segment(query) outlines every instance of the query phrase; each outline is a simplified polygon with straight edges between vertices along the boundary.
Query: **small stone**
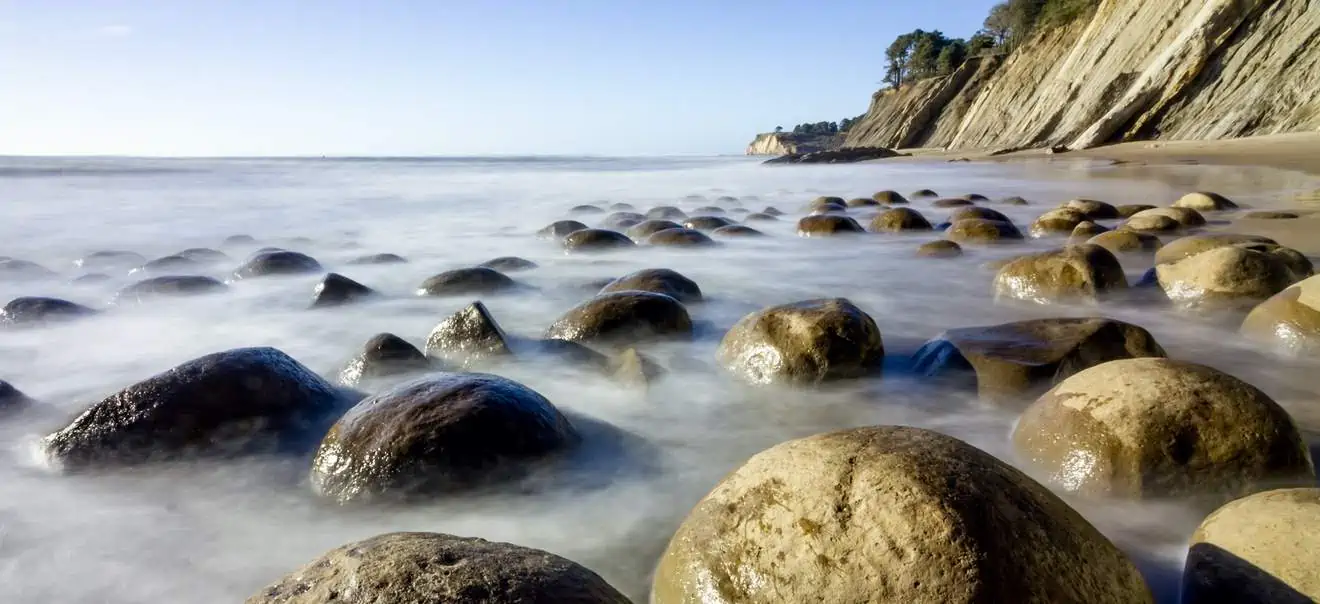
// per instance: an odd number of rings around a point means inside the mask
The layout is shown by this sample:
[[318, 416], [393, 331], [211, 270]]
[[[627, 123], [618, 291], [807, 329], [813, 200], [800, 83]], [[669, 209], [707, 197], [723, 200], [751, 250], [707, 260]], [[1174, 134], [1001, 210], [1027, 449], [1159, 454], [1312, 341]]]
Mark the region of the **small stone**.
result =
[[958, 257], [963, 255], [963, 250], [956, 242], [945, 240], [937, 240], [921, 244], [917, 250], [917, 255], [930, 258], [951, 258]]
[[831, 215], [814, 215], [802, 218], [798, 223], [798, 235], [805, 237], [830, 236], [862, 233], [866, 232], [852, 217]]
[[426, 344], [426, 354], [453, 363], [459, 367], [468, 368], [508, 358], [513, 356], [508, 337], [482, 302], [477, 301], [458, 311], [441, 322], [430, 332]]
[[487, 268], [505, 273], [529, 270], [540, 267], [537, 263], [520, 257], [510, 256], [504, 257], [498, 257], [480, 264], [479, 267], [483, 268]]
[[1184, 195], [1174, 203], [1174, 207], [1187, 208], [1201, 212], [1210, 211], [1220, 211], [1237, 209], [1238, 205], [1221, 195], [1211, 192], [1195, 192]]
[[313, 291], [313, 300], [310, 308], [322, 308], [338, 306], [359, 302], [373, 297], [378, 294], [372, 289], [338, 273], [328, 273], [317, 285]]

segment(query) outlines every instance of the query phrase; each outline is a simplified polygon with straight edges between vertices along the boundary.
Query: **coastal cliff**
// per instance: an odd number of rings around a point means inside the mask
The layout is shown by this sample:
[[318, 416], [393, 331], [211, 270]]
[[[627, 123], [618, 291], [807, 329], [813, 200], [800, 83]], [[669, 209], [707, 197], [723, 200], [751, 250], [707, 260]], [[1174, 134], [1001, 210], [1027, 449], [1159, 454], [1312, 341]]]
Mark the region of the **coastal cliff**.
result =
[[839, 148], [844, 142], [844, 135], [803, 135], [784, 132], [758, 134], [746, 149], [746, 155], [766, 155], [783, 156], [787, 155], [811, 153]]
[[1313, 0], [1102, 0], [1092, 16], [1040, 31], [1010, 54], [970, 58], [951, 74], [876, 92], [865, 116], [848, 132], [844, 147], [928, 147], [980, 149], [1009, 149], [1063, 145], [1074, 149], [1140, 139], [1216, 139], [1320, 129], [1320, 5]]

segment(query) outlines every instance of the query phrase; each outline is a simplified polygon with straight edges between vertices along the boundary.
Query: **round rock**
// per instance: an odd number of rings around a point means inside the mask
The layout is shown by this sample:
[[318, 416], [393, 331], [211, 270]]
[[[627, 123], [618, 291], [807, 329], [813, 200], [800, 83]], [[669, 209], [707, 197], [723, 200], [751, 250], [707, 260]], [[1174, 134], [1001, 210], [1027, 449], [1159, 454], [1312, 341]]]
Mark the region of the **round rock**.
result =
[[765, 213], [750, 213], [744, 219], [745, 221], [750, 222], [755, 221], [770, 222], [779, 220], [776, 216]]
[[635, 246], [634, 242], [625, 235], [616, 231], [597, 229], [583, 229], [572, 232], [563, 238], [563, 245], [567, 251], [577, 253], [606, 251], [630, 248]]
[[1160, 358], [1116, 360], [1086, 369], [1066, 379], [1036, 401], [1021, 416], [1013, 432], [1013, 443], [1021, 458], [1066, 492], [1137, 499], [1192, 495], [1215, 498], [1239, 496], [1280, 485], [1312, 484], [1316, 478], [1308, 451], [1297, 428], [1287, 413], [1264, 393], [1239, 379], [1206, 366]]
[[1207, 517], [1192, 536], [1184, 570], [1181, 597], [1181, 604], [1203, 604], [1238, 603], [1247, 604], [1300, 603], [1320, 601], [1320, 501], [1320, 488], [1296, 488], [1262, 492], [1228, 503]]
[[764, 237], [765, 233], [748, 226], [735, 224], [722, 227], [715, 229], [711, 234], [718, 237], [731, 238]]
[[1200, 212], [1238, 209], [1238, 205], [1222, 195], [1211, 192], [1193, 192], [1183, 196], [1174, 203], [1174, 207], [1191, 209]]
[[1294, 354], [1320, 354], [1320, 276], [1314, 276], [1297, 283], [1272, 296], [1252, 309], [1241, 326], [1241, 332], [1257, 340], [1271, 343]]
[[800, 219], [797, 226], [798, 236], [809, 237], [830, 236], [863, 233], [866, 231], [851, 217], [834, 215], [813, 215]]
[[1177, 261], [1155, 265], [1157, 281], [1172, 302], [1187, 309], [1224, 310], [1247, 309], [1282, 291], [1300, 279], [1285, 259], [1275, 254], [1241, 246], [1218, 247]]
[[571, 309], [554, 322], [545, 332], [544, 338], [559, 339], [583, 343], [631, 343], [655, 339], [690, 338], [694, 330], [688, 312], [679, 301], [667, 295], [636, 291], [621, 291], [599, 295]]
[[228, 289], [227, 285], [220, 281], [211, 277], [191, 275], [192, 276], [167, 276], [150, 278], [130, 285], [119, 291], [116, 297], [116, 302], [143, 302], [151, 298], [164, 297], [202, 295], [222, 292]]
[[1102, 201], [1086, 199], [1073, 199], [1061, 205], [1060, 208], [1071, 209], [1080, 212], [1089, 220], [1101, 220], [1116, 219], [1121, 217], [1117, 207]]
[[644, 215], [634, 212], [614, 212], [607, 216], [602, 222], [603, 227], [610, 229], [621, 230], [639, 223], [647, 219]]
[[36, 263], [24, 260], [11, 258], [0, 259], [0, 280], [13, 281], [23, 281], [54, 277], [56, 273]]
[[1066, 208], [1056, 208], [1045, 213], [1038, 217], [1030, 226], [1030, 232], [1033, 237], [1043, 237], [1054, 234], [1062, 234], [1071, 233], [1079, 224], [1087, 219], [1085, 214], [1074, 209]]
[[1086, 241], [1088, 243], [1105, 248], [1115, 255], [1137, 253], [1155, 253], [1163, 246], [1160, 240], [1157, 236], [1126, 229], [1117, 229], [1097, 234]]
[[696, 602], [901, 602], [907, 604], [1033, 603], [1151, 604], [1153, 599], [1141, 576], [1125, 555], [1065, 502], [1021, 472], [969, 444], [935, 432], [910, 427], [880, 426], [849, 429], [786, 442], [757, 454], [725, 478], [695, 506], [671, 540], [658, 565], [650, 597], [652, 604]]
[[388, 333], [383, 333], [375, 335], [365, 343], [361, 352], [340, 371], [339, 383], [345, 386], [355, 387], [363, 383], [406, 374], [431, 371], [436, 367], [430, 359], [414, 346], [396, 335]]
[[513, 356], [508, 337], [482, 302], [476, 301], [440, 322], [430, 333], [426, 343], [426, 355], [449, 361], [465, 368]]
[[635, 240], [644, 241], [652, 235], [663, 230], [683, 228], [680, 224], [668, 220], [654, 219], [649, 219], [629, 228], [626, 234]]
[[369, 299], [377, 295], [373, 289], [338, 273], [329, 273], [318, 283], [313, 292], [312, 308], [321, 308], [345, 305]]
[[104, 250], [94, 252], [74, 261], [74, 266], [86, 270], [94, 270], [101, 271], [119, 269], [130, 269], [146, 263], [147, 259], [143, 256], [135, 252], [118, 250]]
[[482, 263], [477, 267], [487, 268], [505, 273], [523, 271], [534, 269], [540, 267], [537, 263], [520, 257], [512, 256], [504, 256], [495, 258]]
[[949, 240], [964, 244], [969, 243], [994, 243], [1018, 241], [1023, 239], [1023, 235], [1012, 223], [999, 221], [979, 219], [965, 219], [950, 225], [946, 232], [946, 236]]
[[938, 240], [925, 243], [919, 246], [916, 252], [918, 256], [932, 258], [952, 258], [962, 256], [963, 252], [962, 248], [958, 243], [947, 240]]
[[1255, 244], [1259, 243], [1274, 244], [1274, 240], [1261, 236], [1230, 233], [1212, 233], [1180, 237], [1169, 242], [1161, 248], [1154, 258], [1157, 264], [1175, 262], [1213, 249], [1244, 244]]
[[415, 290], [418, 296], [437, 296], [478, 295], [504, 292], [517, 288], [517, 282], [497, 270], [483, 267], [472, 267], [447, 271], [428, 278]]
[[909, 202], [904, 196], [897, 192], [892, 190], [884, 190], [873, 194], [872, 199], [880, 204], [885, 205], [905, 204]]
[[1098, 302], [1108, 294], [1128, 289], [1128, 283], [1122, 267], [1116, 257], [1104, 248], [1096, 245], [1082, 244], [1016, 258], [999, 269], [994, 282], [995, 297], [1013, 299], [1044, 304], [1055, 302]]
[[600, 293], [610, 293], [628, 291], [641, 291], [666, 295], [682, 302], [696, 302], [702, 300], [702, 292], [696, 282], [675, 271], [668, 269], [661, 268], [640, 270], [615, 280], [611, 282], [602, 289]]
[[646, 243], [652, 246], [677, 247], [709, 247], [717, 245], [715, 241], [700, 231], [689, 228], [679, 228], [675, 229], [668, 229], [657, 232], [647, 238]]
[[353, 265], [379, 265], [402, 264], [407, 263], [406, 258], [392, 253], [378, 253], [359, 257], [349, 260], [346, 264]]
[[97, 314], [95, 310], [73, 302], [57, 298], [28, 296], [16, 298], [8, 302], [0, 311], [0, 326], [23, 327], [36, 327], [88, 317]]
[[272, 250], [258, 253], [251, 257], [235, 271], [234, 277], [239, 279], [272, 276], [297, 275], [321, 272], [323, 267], [313, 258], [302, 253], [284, 250]]
[[727, 218], [715, 216], [695, 216], [684, 221], [683, 226], [688, 229], [702, 231], [712, 231], [721, 227], [736, 224], [735, 222]]
[[938, 208], [948, 208], [970, 206], [974, 205], [974, 202], [970, 200], [962, 198], [946, 198], [944, 199], [938, 199], [932, 202], [931, 205]]
[[557, 221], [538, 231], [537, 235], [542, 238], [553, 239], [563, 239], [574, 232], [588, 229], [588, 226], [581, 222], [574, 220], [562, 220]]
[[873, 218], [869, 225], [871, 232], [877, 232], [927, 231], [932, 230], [932, 225], [919, 211], [906, 207], [895, 207], [887, 210]]
[[521, 476], [532, 464], [573, 447], [580, 439], [574, 427], [545, 397], [517, 382], [494, 375], [470, 373], [435, 373], [399, 385], [360, 401], [332, 426], [321, 443], [312, 464], [311, 483], [317, 495], [342, 503], [458, 493], [479, 486]]
[[665, 220], [669, 221], [684, 220], [688, 217], [684, 211], [676, 207], [670, 206], [661, 206], [650, 209], [647, 213], [645, 217], [651, 220]]
[[736, 377], [746, 383], [756, 385], [784, 384], [807, 385], [878, 374], [884, 357], [884, 349], [881, 334], [873, 319], [847, 299], [834, 298], [811, 300], [770, 307], [745, 316], [729, 330], [721, 342], [717, 354], [718, 361]]
[[1129, 218], [1136, 214], [1146, 210], [1155, 209], [1157, 206], [1146, 204], [1126, 204], [1117, 206], [1116, 209], [1120, 218]]
[[920, 198], [938, 197], [940, 195], [938, 193], [930, 189], [920, 189], [909, 194], [909, 197]]

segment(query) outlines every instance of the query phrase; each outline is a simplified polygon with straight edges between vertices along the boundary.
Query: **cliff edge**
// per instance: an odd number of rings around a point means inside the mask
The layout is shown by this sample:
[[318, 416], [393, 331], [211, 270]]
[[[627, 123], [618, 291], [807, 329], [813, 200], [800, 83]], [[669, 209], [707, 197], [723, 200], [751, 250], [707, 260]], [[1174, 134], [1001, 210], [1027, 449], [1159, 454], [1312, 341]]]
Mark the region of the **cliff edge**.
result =
[[1010, 149], [1064, 145], [1074, 149], [1140, 139], [1217, 139], [1291, 132], [1320, 130], [1320, 5], [1314, 0], [1103, 0], [1090, 18], [1041, 31], [1010, 55], [971, 58], [952, 74], [876, 92], [865, 116], [848, 132], [844, 147], [937, 147], [959, 149]]
[[832, 135], [805, 135], [782, 132], [758, 134], [746, 149], [746, 155], [767, 155], [782, 156], [812, 153], [840, 148], [844, 142], [844, 136], [840, 134]]

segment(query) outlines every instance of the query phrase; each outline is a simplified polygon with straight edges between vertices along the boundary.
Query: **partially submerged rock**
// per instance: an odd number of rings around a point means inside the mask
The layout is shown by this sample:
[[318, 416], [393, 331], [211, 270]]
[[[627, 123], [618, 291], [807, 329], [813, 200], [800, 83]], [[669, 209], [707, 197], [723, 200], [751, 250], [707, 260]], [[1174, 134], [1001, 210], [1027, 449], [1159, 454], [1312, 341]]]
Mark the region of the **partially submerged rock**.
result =
[[1089, 220], [1100, 220], [1115, 219], [1121, 217], [1118, 208], [1112, 205], [1102, 201], [1086, 199], [1073, 199], [1060, 206], [1062, 208], [1071, 209], [1080, 212]]
[[1030, 232], [1033, 237], [1043, 237], [1053, 234], [1062, 234], [1071, 233], [1079, 224], [1087, 219], [1086, 215], [1079, 211], [1069, 208], [1056, 208], [1041, 215], [1031, 225]]
[[24, 260], [11, 258], [0, 259], [0, 280], [9, 281], [24, 281], [55, 277], [56, 273], [36, 263]]
[[622, 230], [646, 220], [646, 216], [635, 212], [614, 212], [606, 217], [601, 224], [608, 229]]
[[1227, 246], [1216, 248], [1175, 261], [1156, 265], [1155, 269], [1158, 282], [1171, 301], [1186, 309], [1211, 310], [1245, 310], [1280, 292], [1299, 280], [1299, 276], [1283, 257], [1243, 246]]
[[472, 267], [446, 271], [426, 279], [416, 290], [416, 295], [438, 297], [479, 295], [505, 292], [518, 288], [518, 283], [511, 278], [496, 270], [483, 267]]
[[932, 229], [931, 223], [919, 212], [907, 207], [897, 207], [889, 209], [872, 219], [869, 226], [872, 232], [928, 231]]
[[382, 333], [374, 336], [365, 343], [361, 352], [340, 371], [339, 383], [345, 386], [355, 387], [363, 383], [414, 373], [431, 371], [437, 368], [435, 363], [413, 345], [394, 334]]
[[1021, 321], [997, 325], [951, 329], [925, 344], [914, 356], [914, 372], [928, 377], [957, 380], [969, 378], [982, 397], [995, 400], [1024, 396], [1052, 386], [1078, 372], [1108, 361], [1131, 358], [1163, 357], [1167, 354], [1146, 329], [1125, 322], [1103, 318], [1050, 318]]
[[812, 215], [800, 219], [797, 226], [797, 231], [800, 236], [807, 237], [829, 236], [864, 233], [864, 229], [852, 217], [833, 215]]
[[545, 332], [544, 337], [584, 343], [600, 343], [604, 344], [633, 343], [657, 339], [690, 338], [693, 332], [692, 322], [686, 310], [679, 301], [666, 295], [639, 291], [621, 291], [599, 295], [571, 309], [554, 322]]
[[683, 228], [682, 225], [669, 220], [655, 219], [648, 219], [628, 229], [627, 235], [637, 241], [644, 241], [653, 234], [665, 230]]
[[1153, 235], [1127, 229], [1117, 229], [1097, 234], [1086, 241], [1088, 243], [1102, 247], [1116, 255], [1138, 253], [1156, 253], [1162, 246], [1160, 239]]
[[19, 411], [27, 407], [33, 403], [31, 399], [7, 381], [0, 380], [0, 417], [6, 416]]
[[634, 242], [624, 234], [615, 231], [599, 229], [583, 229], [571, 232], [563, 238], [563, 247], [570, 252], [587, 252], [610, 251], [635, 247]]
[[487, 268], [505, 273], [512, 272], [531, 270], [539, 267], [539, 264], [523, 258], [514, 256], [502, 256], [482, 263], [477, 267]]
[[711, 247], [717, 245], [715, 241], [700, 231], [689, 228], [678, 228], [676, 229], [668, 229], [657, 232], [647, 238], [646, 243], [653, 246], [690, 248], [695, 247]]
[[342, 416], [326, 434], [312, 464], [311, 484], [318, 495], [342, 503], [459, 493], [476, 487], [522, 476], [532, 465], [574, 447], [581, 439], [571, 423], [545, 397], [521, 384], [495, 375], [464, 373], [435, 373], [404, 383], [361, 401]]
[[1026, 462], [1066, 492], [1136, 499], [1191, 495], [1213, 498], [1239, 496], [1276, 486], [1314, 484], [1315, 472], [1304, 441], [1289, 415], [1263, 392], [1237, 378], [1205, 366], [1159, 358], [1144, 358], [1112, 361], [1086, 369], [1059, 383], [1023, 413], [1013, 432], [1014, 447]]
[[1129, 217], [1127, 225], [1136, 225], [1139, 220], [1157, 216], [1162, 216], [1174, 220], [1183, 228], [1194, 228], [1206, 225], [1206, 219], [1197, 211], [1189, 208], [1171, 207], [1161, 207], [1141, 211]]
[[337, 273], [329, 273], [314, 287], [311, 308], [322, 308], [338, 306], [360, 302], [375, 297], [378, 293], [371, 288]]
[[967, 219], [951, 224], [946, 233], [947, 239], [960, 243], [994, 243], [1018, 241], [1024, 239], [1021, 233], [1012, 223], [980, 219]]
[[917, 249], [917, 256], [933, 258], [952, 258], [961, 256], [963, 253], [961, 246], [955, 242], [947, 240], [937, 240], [922, 244]]
[[1174, 203], [1173, 207], [1187, 208], [1201, 212], [1237, 209], [1238, 205], [1220, 194], [1211, 192], [1193, 192], [1183, 196]]
[[302, 253], [285, 250], [271, 250], [254, 254], [235, 271], [234, 278], [239, 279], [273, 276], [298, 275], [321, 272], [323, 267], [313, 258]]
[[572, 233], [590, 228], [584, 223], [574, 220], [559, 220], [543, 228], [537, 232], [537, 235], [542, 238], [562, 240]]
[[347, 264], [352, 265], [378, 265], [401, 264], [407, 263], [407, 259], [399, 255], [391, 253], [380, 253], [357, 257], [348, 261]]
[[689, 216], [682, 210], [673, 206], [659, 206], [647, 211], [646, 218], [652, 220], [666, 220], [671, 221], [684, 220]]
[[1213, 249], [1244, 244], [1254, 244], [1258, 243], [1275, 244], [1274, 240], [1262, 236], [1248, 235], [1232, 233], [1212, 233], [1184, 236], [1173, 240], [1162, 246], [1155, 257], [1155, 262], [1159, 264], [1175, 262]]
[[218, 458], [250, 453], [281, 451], [302, 452], [321, 435], [345, 405], [342, 395], [329, 383], [281, 351], [271, 348], [243, 348], [202, 356], [133, 385], [89, 407], [66, 427], [44, 438], [43, 448], [53, 463], [68, 469], [107, 465], [127, 465], [192, 457]]
[[850, 429], [786, 442], [756, 455], [726, 477], [696, 505], [671, 540], [658, 565], [650, 597], [653, 604], [696, 602], [901, 602], [907, 604], [1035, 603], [1149, 604], [1154, 602], [1141, 576], [1126, 556], [1080, 515], [1051, 492], [1011, 466], [962, 441], [930, 431], [908, 427], [878, 426]]
[[646, 269], [634, 272], [614, 280], [604, 287], [600, 293], [609, 293], [627, 291], [641, 291], [667, 295], [681, 302], [696, 302], [702, 300], [702, 292], [696, 282], [673, 270], [660, 268], [662, 269]]
[[684, 221], [682, 226], [687, 229], [701, 231], [712, 231], [719, 228], [737, 223], [727, 218], [716, 216], [694, 216]]
[[766, 236], [764, 232], [758, 230], [748, 226], [735, 224], [722, 227], [716, 229], [710, 233], [714, 236], [725, 238], [753, 238]]
[[892, 190], [884, 190], [873, 194], [872, 199], [877, 202], [883, 205], [888, 205], [905, 204], [909, 202], [904, 196], [897, 192]]
[[415, 603], [531, 604], [536, 603], [588, 604], [629, 604], [627, 599], [595, 573], [571, 561], [544, 551], [509, 544], [435, 533], [389, 533], [335, 548], [250, 597], [246, 604]]
[[787, 384], [794, 385], [811, 385], [878, 374], [883, 360], [884, 350], [881, 334], [873, 319], [846, 298], [810, 300], [770, 307], [745, 316], [724, 336], [717, 353], [718, 361], [739, 380], [754, 385]]
[[36, 327], [88, 317], [97, 314], [97, 310], [66, 300], [49, 297], [26, 296], [13, 299], [0, 309], [0, 327]]
[[426, 354], [452, 363], [460, 367], [467, 368], [513, 356], [508, 337], [482, 302], [476, 301], [443, 320], [430, 332], [426, 344]]
[[952, 223], [962, 220], [975, 219], [980, 219], [1012, 223], [1011, 219], [1002, 213], [994, 209], [976, 206], [965, 206], [954, 210], [945, 221]]
[[1096, 303], [1108, 295], [1128, 288], [1128, 283], [1122, 267], [1114, 255], [1104, 248], [1096, 245], [1082, 244], [1016, 258], [1000, 268], [995, 277], [994, 286], [996, 299], [1013, 299], [1042, 304], [1057, 302], [1083, 302]]
[[145, 264], [148, 260], [139, 253], [121, 250], [103, 250], [93, 252], [74, 261], [74, 266], [86, 270], [100, 271], [113, 270], [126, 270]]
[[191, 296], [217, 293], [228, 290], [228, 286], [215, 278], [205, 276], [190, 275], [186, 276], [173, 276], [155, 277], [143, 280], [128, 286], [118, 292], [116, 296], [116, 302], [141, 302], [160, 297]]
[[1250, 311], [1240, 327], [1243, 334], [1261, 341], [1269, 342], [1294, 354], [1313, 355], [1320, 353], [1320, 276], [1313, 276], [1292, 285], [1262, 302]]

